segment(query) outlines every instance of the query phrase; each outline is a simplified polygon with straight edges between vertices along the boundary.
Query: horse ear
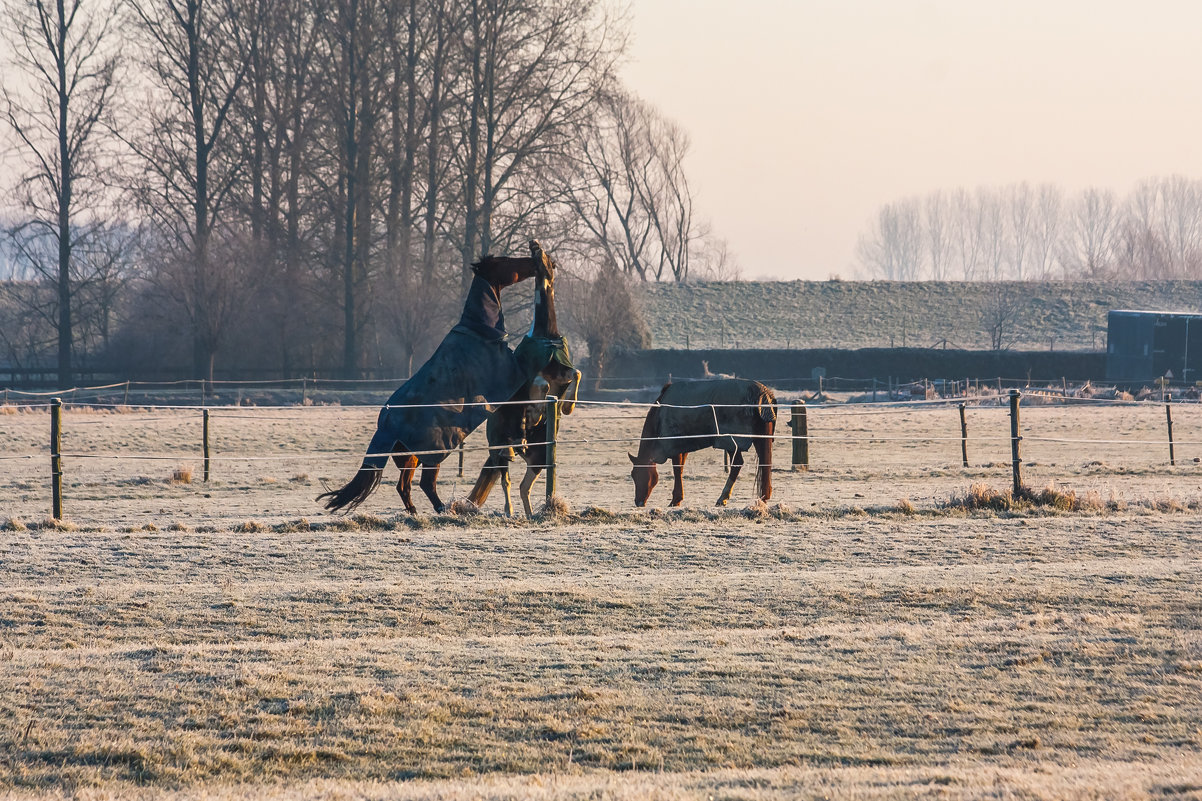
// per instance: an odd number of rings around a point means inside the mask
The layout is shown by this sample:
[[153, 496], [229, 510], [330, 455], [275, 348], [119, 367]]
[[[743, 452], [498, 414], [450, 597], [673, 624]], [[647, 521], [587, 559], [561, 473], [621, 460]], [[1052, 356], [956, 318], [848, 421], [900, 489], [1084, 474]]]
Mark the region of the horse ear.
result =
[[631, 463], [633, 464], [637, 464], [637, 461], [635, 456], [631, 454], [628, 453], [628, 457]]

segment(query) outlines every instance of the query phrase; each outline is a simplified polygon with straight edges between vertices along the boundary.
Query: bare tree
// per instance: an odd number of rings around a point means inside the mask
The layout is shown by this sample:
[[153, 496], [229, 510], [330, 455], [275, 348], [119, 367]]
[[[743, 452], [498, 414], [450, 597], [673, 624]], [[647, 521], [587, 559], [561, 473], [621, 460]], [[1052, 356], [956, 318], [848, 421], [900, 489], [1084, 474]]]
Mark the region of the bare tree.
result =
[[[23, 217], [11, 233], [20, 242], [19, 251], [33, 269], [55, 289], [58, 380], [63, 387], [72, 384], [73, 318], [76, 285], [84, 276], [72, 253], [95, 232], [99, 219], [80, 210], [99, 207], [105, 193], [103, 179], [106, 139], [102, 132], [109, 121], [118, 56], [115, 48], [116, 8], [106, 3], [93, 4], [77, 0], [4, 0], [5, 36], [11, 48], [11, 65], [20, 79], [5, 79], [1, 93], [4, 120], [17, 137], [18, 146], [28, 165], [17, 186]], [[44, 238], [53, 242], [53, 260], [34, 242]]]
[[1047, 280], [1055, 274], [1057, 267], [1057, 251], [1062, 229], [1062, 193], [1059, 187], [1049, 184], [1041, 184], [1036, 192], [1034, 224], [1032, 228], [1031, 251], [1031, 278], [1038, 280]]
[[1062, 245], [1062, 259], [1067, 269], [1077, 276], [1096, 280], [1107, 277], [1111, 265], [1114, 243], [1120, 224], [1118, 204], [1112, 192], [1090, 188], [1086, 190], [1073, 204], [1067, 217], [1065, 235]]
[[563, 307], [565, 328], [584, 338], [589, 353], [590, 377], [595, 391], [600, 389], [610, 354], [616, 349], [636, 349], [649, 347], [651, 339], [639, 305], [627, 278], [612, 264], [597, 270], [592, 276], [575, 278], [565, 281], [559, 292]]
[[952, 212], [947, 196], [942, 192], [937, 191], [929, 194], [923, 205], [923, 216], [926, 254], [928, 267], [927, 276], [932, 280], [939, 281], [946, 280], [950, 269], [951, 245], [949, 238], [950, 219]]
[[1022, 306], [1012, 286], [1001, 282], [992, 282], [986, 285], [984, 302], [981, 308], [981, 327], [988, 333], [990, 349], [997, 351], [1008, 349], [1018, 340], [1018, 321]]
[[920, 277], [924, 239], [918, 200], [906, 199], [882, 207], [875, 218], [873, 226], [858, 242], [857, 251], [860, 262], [869, 275], [887, 280], [914, 280]]
[[323, 75], [320, 69], [325, 46], [321, 21], [327, 16], [328, 0], [250, 0], [253, 19], [247, 34], [248, 91], [239, 94], [231, 122], [237, 133], [230, 138], [241, 147], [246, 176], [238, 182], [235, 210], [249, 228], [253, 254], [260, 277], [259, 316], [267, 318], [258, 338], [264, 349], [277, 356], [285, 375], [293, 374], [319, 338], [330, 333], [316, 321], [329, 318], [337, 306], [326, 287], [316, 280], [323, 261], [315, 257], [322, 236], [329, 238], [331, 203], [322, 195], [337, 184], [335, 163], [320, 135], [329, 129]]
[[470, 280], [470, 262], [499, 245], [503, 250], [513, 238], [523, 238], [529, 220], [543, 212], [545, 205], [559, 201], [558, 189], [549, 181], [520, 180], [567, 150], [576, 124], [594, 112], [596, 95], [610, 73], [624, 42], [617, 22], [597, 0], [463, 0], [463, 23], [455, 54], [461, 63], [458, 80], [450, 87], [453, 115], [455, 145], [451, 150], [461, 182], [452, 202], [458, 222], [454, 238], [462, 258], [464, 285]]
[[[194, 374], [212, 377], [216, 355], [224, 334], [245, 295], [246, 274], [240, 270], [236, 233], [227, 226], [225, 243], [214, 242], [214, 235], [222, 232], [227, 206], [239, 174], [239, 150], [229, 140], [229, 114], [247, 75], [243, 32], [235, 0], [127, 0], [145, 36], [144, 61], [157, 90], [146, 108], [147, 127], [129, 140], [145, 168], [144, 179], [133, 188], [144, 210], [164, 234], [165, 289], [181, 305], [191, 325]], [[224, 253], [215, 258], [213, 245], [221, 244]]]
[[662, 280], [666, 275], [677, 281], [688, 280], [691, 258], [696, 254], [717, 255], [718, 251], [707, 251], [708, 232], [694, 222], [692, 191], [683, 167], [690, 143], [680, 127], [663, 118], [653, 107], [624, 91], [611, 87], [602, 97], [594, 116], [577, 126], [571, 169], [561, 176], [569, 206], [579, 222], [581, 234], [604, 261], [613, 262], [624, 274], [646, 280]]

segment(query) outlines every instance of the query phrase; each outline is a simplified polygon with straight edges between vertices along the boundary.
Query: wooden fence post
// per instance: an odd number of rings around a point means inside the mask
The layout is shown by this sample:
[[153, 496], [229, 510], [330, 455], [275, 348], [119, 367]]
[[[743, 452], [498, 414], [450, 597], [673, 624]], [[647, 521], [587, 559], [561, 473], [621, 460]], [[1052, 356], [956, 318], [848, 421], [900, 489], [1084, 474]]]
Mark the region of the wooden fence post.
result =
[[809, 467], [808, 434], [807, 408], [804, 401], [800, 400], [791, 405], [791, 420], [789, 424], [792, 429], [792, 470], [797, 471], [807, 471]]
[[553, 395], [548, 395], [546, 399], [547, 436], [546, 455], [547, 460], [546, 471], [546, 500], [549, 505], [555, 495], [556, 485], [556, 445], [559, 419], [558, 398]]
[[1173, 424], [1171, 412], [1171, 393], [1166, 395], [1165, 407], [1167, 424], [1170, 463], [1171, 466], [1175, 466], [1174, 442], [1173, 431]]
[[210, 479], [210, 412], [206, 407], [203, 411], [203, 428], [202, 441], [203, 463], [203, 482], [208, 483]]
[[967, 450], [967, 435], [966, 412], [966, 404], [962, 402], [959, 405], [959, 412], [962, 442], [962, 466], [968, 468], [969, 464]]
[[460, 442], [458, 449], [458, 477], [460, 478], [464, 477], [464, 443]]
[[51, 441], [50, 445], [51, 453], [52, 501], [52, 515], [54, 519], [62, 519], [62, 470], [61, 447], [61, 426], [62, 400], [58, 396], [51, 400]]
[[129, 401], [130, 382], [128, 379], [125, 383], [124, 401], [122, 405], [128, 405]]
[[1019, 408], [1021, 395], [1018, 389], [1011, 389], [1009, 397], [1010, 403], [1012, 456], [1013, 491], [1016, 496], [1022, 491], [1023, 485], [1021, 475], [1020, 432]]

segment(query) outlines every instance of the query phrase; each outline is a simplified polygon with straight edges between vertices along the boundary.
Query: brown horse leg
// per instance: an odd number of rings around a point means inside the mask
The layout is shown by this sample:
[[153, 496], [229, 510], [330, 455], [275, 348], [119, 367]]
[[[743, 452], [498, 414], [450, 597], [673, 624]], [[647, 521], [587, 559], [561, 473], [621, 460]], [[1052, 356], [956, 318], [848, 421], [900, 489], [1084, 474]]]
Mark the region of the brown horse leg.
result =
[[441, 464], [423, 464], [420, 482], [420, 486], [423, 491], [432, 504], [436, 513], [442, 514], [445, 511], [446, 507], [440, 499], [436, 490], [436, 483]]
[[743, 451], [737, 450], [732, 458], [730, 466], [730, 470], [726, 484], [718, 500], [716, 505], [721, 506], [727, 505], [731, 495], [734, 483], [737, 479], [744, 462]]
[[511, 480], [509, 472], [508, 465], [506, 465], [500, 475], [501, 486], [504, 494], [505, 506], [505, 513], [507, 517], [513, 517], [513, 506], [511, 494]]
[[530, 490], [538, 476], [541, 472], [541, 468], [531, 466], [527, 463], [527, 470], [520, 484], [520, 492], [525, 512], [528, 518], [533, 517], [532, 507], [530, 500]]
[[503, 451], [492, 451], [486, 460], [476, 482], [468, 496], [468, 500], [478, 508], [482, 507], [503, 472], [507, 474], [508, 468], [507, 460], [503, 458]]
[[416, 509], [412, 502], [411, 497], [412, 478], [418, 464], [417, 456], [409, 455], [403, 456], [398, 454], [393, 457], [395, 463], [400, 470], [400, 475], [397, 485], [397, 489], [406, 510], [410, 514], [416, 514]]
[[755, 440], [755, 444], [758, 460], [757, 482], [760, 499], [766, 502], [771, 499], [772, 491], [771, 475], [772, 471], [772, 450], [775, 421], [767, 421], [763, 432], [768, 438], [762, 437]]
[[672, 458], [672, 465], [674, 481], [674, 485], [671, 503], [672, 507], [680, 506], [683, 500], [683, 472], [687, 454], [682, 453]]

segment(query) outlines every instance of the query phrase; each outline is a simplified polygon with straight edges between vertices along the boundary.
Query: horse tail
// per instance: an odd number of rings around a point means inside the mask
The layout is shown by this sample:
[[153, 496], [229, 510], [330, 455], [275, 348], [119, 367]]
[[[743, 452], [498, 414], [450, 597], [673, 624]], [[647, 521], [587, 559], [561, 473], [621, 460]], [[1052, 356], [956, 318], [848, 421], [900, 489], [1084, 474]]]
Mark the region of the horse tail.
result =
[[772, 447], [777, 413], [774, 393], [764, 387], [757, 402], [758, 420], [753, 423], [753, 429], [758, 436], [754, 440], [758, 463], [755, 485], [757, 496], [767, 502], [771, 497]]
[[395, 442], [378, 428], [369, 444], [367, 454], [355, 476], [346, 484], [340, 488], [323, 493], [317, 497], [318, 502], [325, 500], [325, 508], [330, 511], [352, 511], [368, 497], [377, 487], [381, 481], [383, 469], [387, 463]]

